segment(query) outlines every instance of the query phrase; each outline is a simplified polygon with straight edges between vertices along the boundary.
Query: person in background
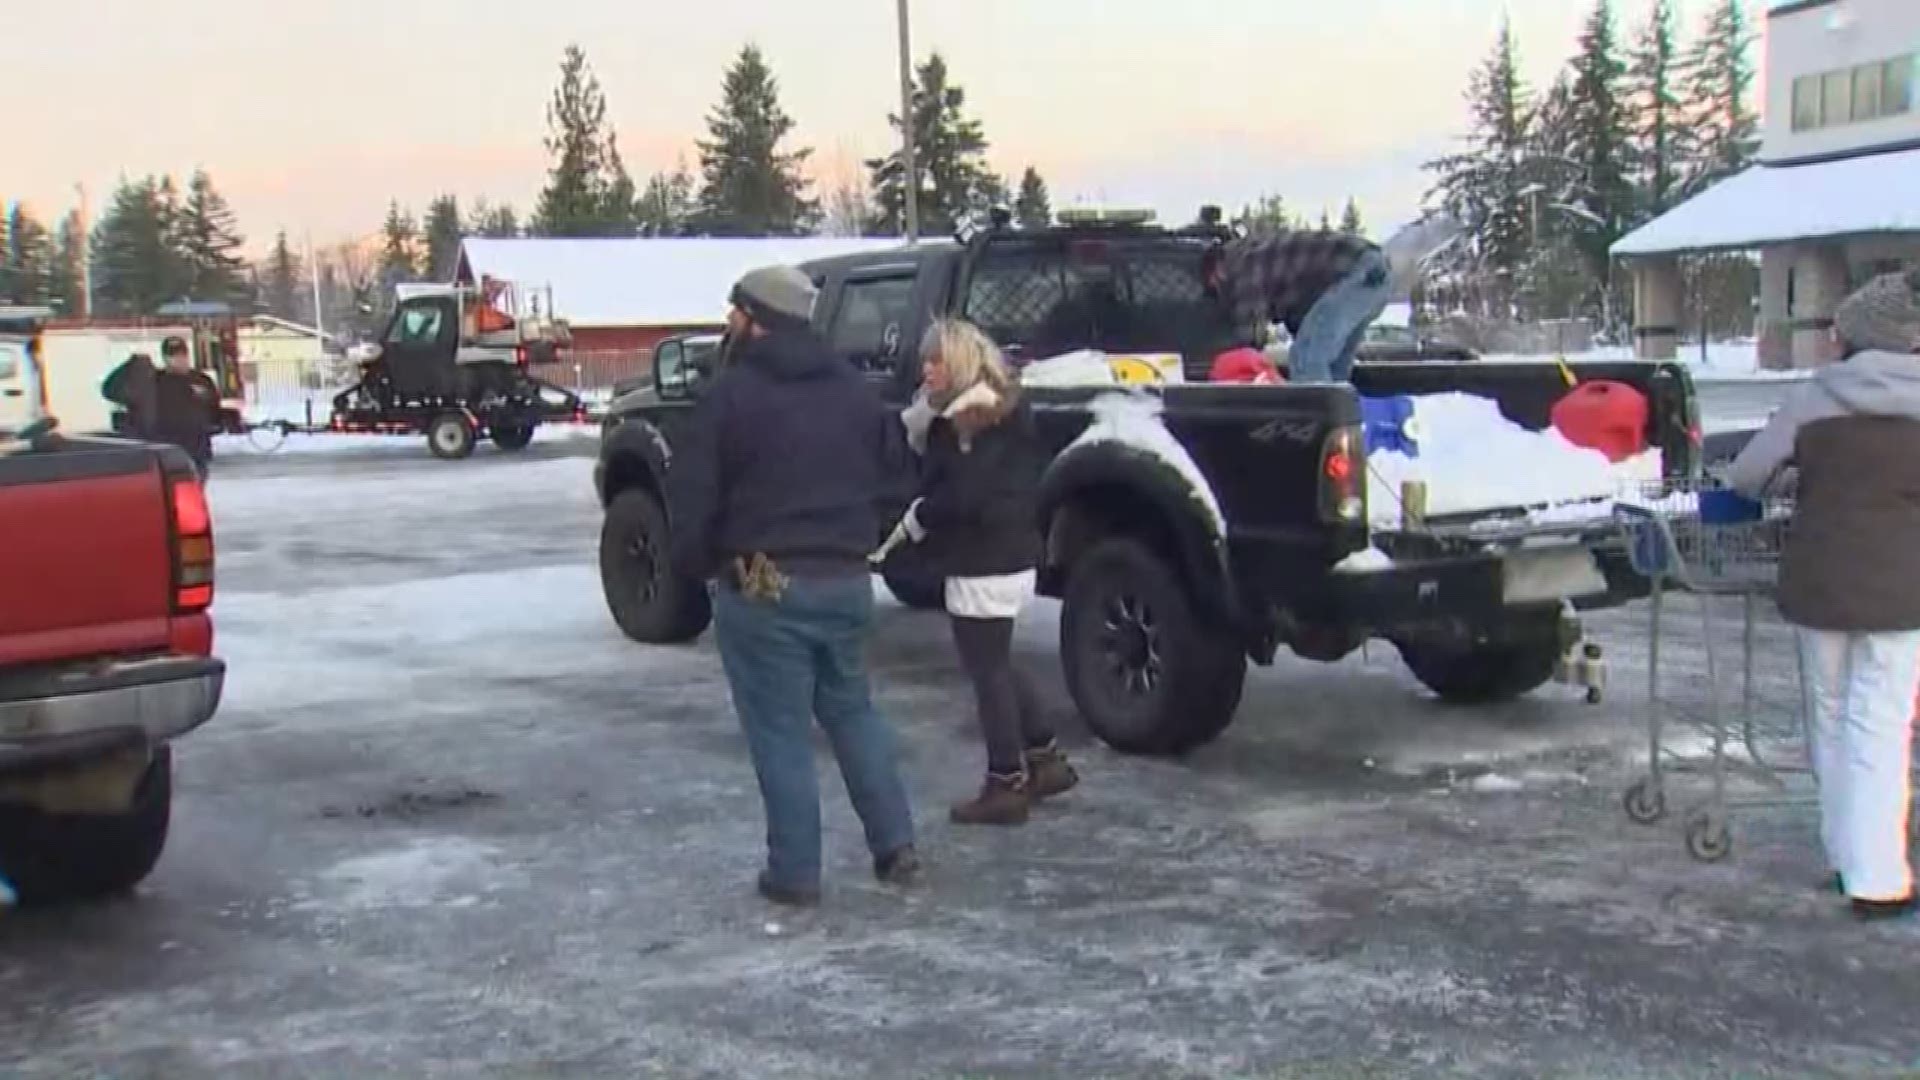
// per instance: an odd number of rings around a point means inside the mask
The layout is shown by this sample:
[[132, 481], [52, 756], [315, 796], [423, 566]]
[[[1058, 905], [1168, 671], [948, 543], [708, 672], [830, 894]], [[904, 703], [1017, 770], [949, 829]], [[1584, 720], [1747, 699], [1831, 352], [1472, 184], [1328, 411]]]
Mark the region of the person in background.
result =
[[1033, 597], [1042, 542], [1038, 520], [1038, 489], [1046, 457], [1015, 381], [994, 343], [971, 323], [944, 319], [930, 329], [920, 349], [925, 406], [933, 415], [925, 430], [925, 457], [920, 495], [873, 561], [883, 561], [894, 546], [907, 541], [927, 544], [929, 558], [945, 575], [945, 602], [962, 665], [973, 685], [987, 756], [986, 778], [977, 797], [952, 807], [951, 819], [958, 824], [1011, 826], [1026, 822], [1033, 802], [1065, 794], [1079, 778], [1061, 751], [1032, 686], [1012, 663], [1011, 648], [1016, 618]]
[[194, 368], [188, 343], [182, 337], [170, 336], [162, 344], [163, 367], [156, 375], [153, 394], [154, 405], [149, 429], [142, 434], [151, 440], [178, 446], [192, 458], [202, 477], [207, 475], [212, 455], [212, 434], [217, 429], [220, 400], [218, 388], [208, 376]]
[[890, 470], [904, 457], [899, 423], [855, 370], [831, 352], [809, 326], [816, 289], [800, 271], [780, 266], [750, 272], [732, 290], [728, 357], [703, 394], [676, 452], [668, 480], [674, 568], [692, 579], [711, 581], [716, 641], [756, 771], [767, 821], [767, 863], [757, 888], [770, 902], [809, 906], [820, 899], [822, 835], [811, 731], [814, 720], [825, 730], [864, 829], [876, 876], [886, 884], [908, 884], [919, 872], [909, 800], [899, 772], [894, 732], [873, 706], [864, 654], [875, 607], [866, 559], [880, 530], [876, 506]]
[[1780, 408], [1731, 466], [1726, 480], [1744, 495], [1762, 497], [1791, 464], [1798, 466], [1797, 504], [1780, 569], [1777, 600], [1783, 616], [1797, 628], [1807, 681], [1813, 763], [1820, 790], [1823, 846], [1839, 887], [1858, 916], [1869, 919], [1907, 915], [1915, 905], [1909, 857], [1910, 771], [1915, 698], [1920, 691], [1920, 273], [1879, 277], [1839, 305], [1834, 324], [1848, 358], [1822, 370]]
[[1263, 346], [1269, 324], [1284, 323], [1293, 338], [1289, 356], [1289, 378], [1295, 382], [1347, 382], [1365, 331], [1386, 307], [1390, 293], [1390, 265], [1383, 251], [1361, 235], [1318, 230], [1288, 230], [1235, 239], [1209, 253], [1202, 268], [1206, 289], [1227, 307], [1240, 343]]
[[155, 397], [158, 374], [151, 355], [138, 352], [114, 369], [102, 383], [102, 396], [109, 402], [120, 407], [112, 416], [113, 430], [117, 433], [145, 439], [154, 428]]

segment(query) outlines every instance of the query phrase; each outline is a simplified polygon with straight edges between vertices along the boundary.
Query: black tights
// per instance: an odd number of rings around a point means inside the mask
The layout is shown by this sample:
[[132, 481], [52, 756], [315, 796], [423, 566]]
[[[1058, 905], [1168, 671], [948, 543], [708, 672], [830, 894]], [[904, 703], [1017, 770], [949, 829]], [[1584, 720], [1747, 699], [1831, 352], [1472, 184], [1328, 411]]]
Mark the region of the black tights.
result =
[[1011, 648], [1014, 625], [1013, 619], [980, 619], [952, 616], [953, 636], [965, 670], [976, 693], [979, 723], [987, 746], [988, 772], [1008, 777], [1024, 771], [1024, 751], [1049, 746], [1055, 738], [1029, 682], [1011, 663]]

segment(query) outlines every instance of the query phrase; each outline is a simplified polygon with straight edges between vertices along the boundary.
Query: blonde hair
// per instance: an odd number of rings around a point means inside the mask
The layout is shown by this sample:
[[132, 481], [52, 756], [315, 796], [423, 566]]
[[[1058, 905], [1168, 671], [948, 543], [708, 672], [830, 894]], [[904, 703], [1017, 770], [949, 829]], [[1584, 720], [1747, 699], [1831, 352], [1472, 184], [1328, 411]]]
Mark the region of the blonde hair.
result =
[[997, 345], [975, 325], [962, 319], [939, 319], [929, 328], [921, 344], [920, 357], [923, 365], [937, 357], [947, 368], [951, 377], [951, 393], [956, 396], [982, 383], [1004, 397], [1016, 381]]

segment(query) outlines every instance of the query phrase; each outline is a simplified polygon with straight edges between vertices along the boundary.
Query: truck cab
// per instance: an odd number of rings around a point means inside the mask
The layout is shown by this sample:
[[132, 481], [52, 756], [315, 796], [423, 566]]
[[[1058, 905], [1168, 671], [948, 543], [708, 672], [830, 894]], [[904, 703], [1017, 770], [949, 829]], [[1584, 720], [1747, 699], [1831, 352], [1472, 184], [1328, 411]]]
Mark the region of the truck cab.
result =
[[41, 328], [52, 313], [51, 309], [35, 307], [0, 307], [0, 439], [25, 430], [45, 415], [45, 386], [40, 374], [39, 356]]

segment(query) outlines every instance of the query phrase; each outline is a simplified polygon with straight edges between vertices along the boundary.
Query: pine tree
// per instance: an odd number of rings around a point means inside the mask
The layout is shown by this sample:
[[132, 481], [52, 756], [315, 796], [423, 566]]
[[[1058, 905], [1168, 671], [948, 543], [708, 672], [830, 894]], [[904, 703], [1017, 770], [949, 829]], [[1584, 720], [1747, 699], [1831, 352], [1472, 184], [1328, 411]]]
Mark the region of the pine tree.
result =
[[600, 216], [601, 222], [597, 235], [613, 237], [630, 237], [638, 235], [638, 193], [617, 146], [617, 139], [610, 131], [606, 146], [606, 164], [603, 178], [604, 184]]
[[391, 202], [386, 218], [382, 226], [382, 248], [379, 269], [379, 283], [390, 289], [393, 284], [418, 280], [420, 270], [420, 260], [418, 228], [412, 213], [402, 210], [396, 200]]
[[22, 203], [15, 202], [6, 217], [4, 250], [0, 259], [0, 296], [12, 303], [37, 306], [46, 304], [52, 297], [51, 291], [54, 256], [51, 235]]
[[56, 231], [49, 283], [49, 301], [66, 313], [76, 315], [85, 313], [86, 306], [85, 287], [85, 232], [79, 212], [75, 210], [65, 215]]
[[799, 236], [811, 232], [820, 217], [819, 204], [808, 195], [810, 184], [802, 173], [812, 149], [781, 149], [796, 124], [780, 106], [777, 81], [757, 46], [745, 46], [724, 77], [721, 102], [707, 118], [708, 138], [699, 142], [703, 182], [699, 193], [696, 229], [706, 234], [724, 236]]
[[244, 304], [251, 294], [246, 261], [240, 254], [244, 241], [239, 231], [236, 215], [204, 171], [196, 171], [190, 180], [187, 197], [177, 213], [175, 230], [180, 258], [185, 267], [187, 295], [196, 300], [239, 303]]
[[1265, 234], [1298, 229], [1304, 226], [1304, 220], [1294, 214], [1282, 196], [1275, 194], [1268, 194], [1244, 208], [1234, 219], [1234, 224], [1251, 234]]
[[1635, 225], [1664, 213], [1675, 205], [1681, 177], [1680, 169], [1686, 158], [1687, 127], [1684, 123], [1675, 80], [1679, 61], [1673, 0], [1653, 0], [1653, 7], [1633, 50], [1628, 71], [1630, 111], [1637, 121], [1633, 125], [1637, 202]]
[[654, 237], [669, 237], [685, 235], [697, 215], [698, 205], [695, 181], [682, 163], [671, 173], [657, 173], [650, 178], [635, 207], [635, 220], [639, 235]]
[[513, 238], [520, 235], [520, 225], [516, 211], [508, 204], [494, 206], [482, 200], [476, 203], [466, 226], [467, 234], [488, 238]]
[[1756, 159], [1759, 127], [1750, 99], [1755, 76], [1751, 51], [1755, 38], [1740, 0], [1720, 0], [1708, 16], [1702, 34], [1686, 57], [1682, 113], [1694, 137], [1682, 178], [1682, 197], [1689, 197], [1746, 169]]
[[1022, 229], [1044, 229], [1052, 223], [1052, 212], [1048, 187], [1041, 175], [1034, 167], [1029, 166], [1023, 174], [1013, 208], [1016, 222]]
[[1342, 213], [1339, 225], [1339, 232], [1355, 235], [1364, 235], [1366, 230], [1360, 207], [1356, 199], [1350, 197], [1347, 201]]
[[570, 44], [563, 57], [560, 82], [548, 108], [549, 133], [544, 144], [552, 158], [546, 187], [538, 198], [533, 231], [545, 236], [578, 237], [601, 235], [606, 227], [606, 206], [609, 183], [606, 173], [610, 137], [606, 129], [604, 95], [582, 49]]
[[174, 245], [177, 201], [171, 181], [148, 177], [139, 181], [121, 181], [90, 239], [95, 277], [96, 302], [103, 312], [119, 314], [149, 314], [163, 304], [181, 298], [185, 290], [182, 262]]
[[1618, 309], [1612, 281], [1610, 248], [1625, 232], [1635, 213], [1636, 196], [1629, 172], [1633, 147], [1628, 115], [1622, 104], [1622, 87], [1627, 71], [1619, 56], [1610, 0], [1597, 0], [1580, 37], [1579, 52], [1571, 63], [1568, 99], [1570, 144], [1564, 150], [1574, 169], [1573, 188], [1559, 193], [1552, 205], [1558, 226], [1563, 226], [1584, 261], [1592, 284], [1587, 302], [1590, 314], [1609, 315]]
[[297, 320], [301, 313], [302, 276], [299, 260], [291, 248], [286, 232], [282, 230], [278, 233], [261, 275], [260, 293], [267, 312], [282, 319]]
[[427, 280], [438, 282], [451, 282], [456, 273], [462, 239], [465, 231], [457, 198], [449, 193], [438, 197], [429, 204], [423, 227], [425, 252], [425, 273]]
[[1509, 315], [1518, 277], [1529, 260], [1531, 240], [1529, 179], [1530, 97], [1519, 70], [1518, 47], [1510, 23], [1503, 24], [1492, 53], [1472, 75], [1467, 96], [1473, 125], [1464, 150], [1426, 165], [1438, 178], [1428, 198], [1430, 209], [1443, 215], [1461, 228], [1455, 240], [1429, 258], [1436, 279], [1434, 291], [1482, 314], [1503, 317]]
[[[919, 225], [923, 234], [944, 235], [952, 232], [965, 216], [990, 204], [998, 181], [985, 162], [985, 153], [989, 145], [980, 122], [965, 115], [965, 90], [950, 81], [945, 60], [936, 53], [918, 67], [911, 100], [917, 179]], [[887, 156], [867, 161], [876, 207], [872, 228], [876, 234], [904, 233], [904, 168], [901, 151], [897, 150]], [[899, 115], [889, 114], [889, 124], [896, 133], [904, 131]]]

